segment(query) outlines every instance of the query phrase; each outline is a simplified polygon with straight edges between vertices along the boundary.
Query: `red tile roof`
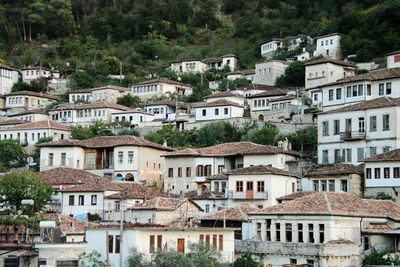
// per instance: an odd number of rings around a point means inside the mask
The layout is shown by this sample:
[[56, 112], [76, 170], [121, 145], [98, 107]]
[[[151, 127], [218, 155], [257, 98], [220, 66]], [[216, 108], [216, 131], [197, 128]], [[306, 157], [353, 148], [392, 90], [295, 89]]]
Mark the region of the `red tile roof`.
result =
[[390, 161], [400, 161], [400, 149], [396, 149], [384, 153], [378, 154], [369, 158], [364, 159], [364, 162], [372, 162], [379, 161], [377, 162]]
[[88, 103], [79, 103], [73, 104], [71, 103], [59, 105], [55, 110], [73, 110], [92, 109], [107, 108], [121, 110], [125, 111], [130, 109], [130, 108], [119, 104], [105, 101], [94, 101], [96, 102]]
[[198, 219], [201, 220], [223, 220], [225, 217], [225, 220], [236, 221], [249, 221], [248, 214], [252, 212], [257, 211], [257, 209], [251, 207], [245, 204], [239, 206], [222, 210], [216, 211], [200, 218]]
[[364, 174], [364, 170], [363, 165], [359, 165], [357, 166], [350, 164], [337, 164], [333, 165], [327, 165], [325, 166], [323, 165], [309, 171], [307, 175], [309, 177], [339, 176], [347, 175], [352, 174], [357, 174], [362, 175]]
[[113, 182], [107, 179], [104, 179], [100, 181], [98, 180], [88, 181], [85, 183], [79, 184], [69, 187], [65, 188], [60, 191], [64, 192], [98, 192], [115, 191], [117, 192], [125, 189], [126, 187], [127, 186], [122, 183]]
[[193, 87], [189, 84], [187, 84], [172, 80], [165, 78], [159, 77], [157, 78], [156, 78], [140, 82], [136, 83], [131, 85], [131, 87], [133, 87], [145, 84], [163, 83], [172, 84], [180, 86], [189, 87]]
[[238, 104], [234, 102], [223, 99], [221, 99], [214, 101], [210, 102], [198, 103], [192, 106], [195, 108], [216, 107], [219, 106], [233, 106], [241, 108], [243, 108], [243, 106]]
[[359, 103], [332, 110], [320, 113], [321, 114], [343, 113], [354, 111], [358, 111], [374, 109], [379, 109], [385, 107], [391, 107], [400, 106], [400, 98], [384, 97], [380, 97], [382, 98], [378, 98]]
[[54, 185], [80, 184], [94, 181], [98, 181], [100, 178], [99, 176], [83, 170], [76, 169], [63, 167], [58, 167], [60, 168], [56, 168], [40, 172], [37, 174], [47, 181]]
[[59, 100], [59, 97], [52, 95], [37, 92], [29, 91], [16, 91], [18, 92], [13, 92], [6, 94], [5, 93], [5, 97], [12, 96], [16, 96], [16, 95], [20, 96], [24, 95], [37, 97], [50, 99], [53, 100]]
[[306, 66], [317, 65], [317, 64], [330, 63], [347, 67], [356, 68], [358, 67], [354, 64], [356, 63], [348, 62], [346, 62], [341, 60], [330, 58], [319, 58], [321, 59], [314, 60], [310, 62], [305, 63], [304, 65]]
[[94, 91], [101, 90], [109, 89], [112, 90], [116, 90], [120, 92], [124, 92], [129, 91], [131, 90], [128, 88], [111, 85], [105, 85], [107, 86], [103, 86], [94, 88], [89, 88], [78, 90], [73, 91], [69, 92], [69, 94], [80, 93], [90, 93]]
[[266, 91], [278, 89], [284, 90], [283, 89], [273, 86], [258, 84], [250, 84], [243, 87], [235, 89], [238, 90], [244, 91], [253, 90], [261, 90]]
[[276, 198], [277, 201], [289, 201], [293, 200], [316, 193], [315, 191], [300, 191], [288, 195]]
[[258, 166], [253, 166], [244, 168], [234, 169], [229, 171], [227, 175], [256, 175], [269, 174], [282, 175], [284, 176], [297, 177], [287, 171], [270, 166], [266, 165], [256, 165]]
[[17, 113], [8, 115], [8, 117], [21, 116], [21, 115], [32, 114], [43, 114], [47, 115], [48, 114], [46, 110], [44, 109], [33, 109], [31, 110], [27, 110]]
[[178, 108], [184, 108], [186, 107], [186, 103], [181, 102], [177, 102], [177, 103], [174, 101], [166, 99], [162, 100], [156, 101], [150, 103], [146, 103], [145, 107], [152, 106], [166, 105], [172, 107], [176, 107], [177, 104], [178, 106]]
[[287, 94], [287, 90], [279, 88], [272, 88], [268, 90], [266, 90], [263, 92], [252, 95], [247, 97], [247, 98], [252, 99], [252, 98], [265, 97], [282, 96], [286, 96]]
[[85, 221], [79, 221], [69, 216], [67, 216], [55, 213], [46, 213], [42, 215], [43, 219], [47, 221], [55, 221], [57, 225], [58, 228], [65, 234], [84, 234], [86, 229], [90, 227], [94, 227], [98, 225], [99, 224]]
[[229, 91], [222, 91], [224, 92], [219, 92], [209, 95], [203, 98], [206, 99], [216, 98], [225, 97], [238, 97], [238, 95], [233, 93]]
[[139, 184], [119, 184], [124, 187], [124, 190], [118, 193], [113, 194], [106, 197], [108, 199], [151, 199], [157, 197], [167, 196], [167, 194], [163, 192], [158, 189], [151, 187], [144, 186]]
[[362, 217], [369, 217], [390, 218], [397, 221], [400, 221], [400, 205], [390, 200], [384, 200], [362, 199], [348, 193], [320, 192], [316, 192], [316, 193], [296, 199], [296, 201], [290, 201], [251, 213], [253, 214], [274, 215], [296, 215], [300, 216], [305, 215], [324, 215], [339, 216]]
[[226, 199], [226, 197], [225, 193], [221, 192], [214, 192], [207, 190], [203, 192], [199, 195], [197, 190], [193, 190], [186, 193], [185, 192], [185, 197], [189, 198], [193, 200], [205, 200], [203, 199], [210, 200], [219, 200]]
[[270, 146], [257, 144], [246, 141], [242, 142], [224, 143], [208, 147], [193, 149], [192, 148], [174, 151], [163, 156], [167, 157], [171, 157], [188, 156], [197, 157], [220, 156], [247, 155], [254, 154], [287, 154], [295, 156], [301, 156], [301, 153], [291, 150], [285, 150], [284, 148], [276, 146]]
[[69, 130], [69, 126], [65, 124], [59, 123], [51, 120], [47, 120], [45, 121], [40, 121], [28, 123], [24, 123], [19, 125], [12, 126], [5, 128], [0, 129], [0, 131], [20, 130], [26, 130], [45, 129], [52, 129], [68, 131]]
[[383, 223], [370, 223], [367, 228], [362, 231], [365, 233], [371, 233], [375, 234], [379, 233], [383, 233], [394, 230], [396, 228], [388, 225], [389, 224]]
[[135, 205], [129, 209], [136, 210], [148, 210], [169, 211], [173, 211], [177, 209], [178, 207], [187, 202], [189, 202], [195, 206], [201, 211], [203, 209], [190, 199], [171, 198], [165, 197], [156, 197], [151, 199], [150, 199], [139, 205]]

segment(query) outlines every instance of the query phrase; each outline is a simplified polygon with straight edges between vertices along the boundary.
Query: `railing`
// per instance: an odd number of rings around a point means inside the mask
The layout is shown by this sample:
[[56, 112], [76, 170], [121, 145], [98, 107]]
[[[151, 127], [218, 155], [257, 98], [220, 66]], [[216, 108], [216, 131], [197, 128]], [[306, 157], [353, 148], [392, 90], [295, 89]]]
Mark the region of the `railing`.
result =
[[256, 199], [254, 200], [260, 199], [267, 200], [268, 198], [268, 191], [262, 192], [252, 191], [248, 191], [238, 192], [231, 190], [229, 190], [228, 193], [228, 198], [231, 199]]
[[349, 132], [344, 132], [340, 133], [340, 140], [348, 141], [351, 140], [362, 140], [366, 138], [366, 133], [364, 132], [355, 131], [353, 132], [347, 131]]

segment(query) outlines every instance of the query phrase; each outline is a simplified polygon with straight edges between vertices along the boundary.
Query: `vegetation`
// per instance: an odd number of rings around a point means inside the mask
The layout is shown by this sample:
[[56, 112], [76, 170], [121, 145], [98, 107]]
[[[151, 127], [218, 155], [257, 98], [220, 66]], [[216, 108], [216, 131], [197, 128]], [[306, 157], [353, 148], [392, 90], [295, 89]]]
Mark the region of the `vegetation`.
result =
[[[370, 254], [365, 256], [363, 260], [363, 266], [368, 265], [392, 265], [389, 257], [385, 257], [387, 254], [388, 256], [389, 251], [381, 251], [379, 252], [375, 250], [372, 250]], [[399, 264], [400, 262], [400, 261], [397, 256], [397, 261], [394, 261], [395, 264]]]
[[108, 264], [101, 260], [101, 255], [100, 253], [96, 251], [92, 251], [91, 253], [87, 253], [85, 252], [79, 255], [79, 267], [105, 267], [109, 266]]
[[256, 267], [260, 265], [252, 258], [252, 254], [249, 252], [244, 252], [246, 253], [242, 254], [240, 258], [237, 258], [233, 265], [233, 267]]
[[117, 104], [123, 105], [127, 107], [133, 107], [131, 108], [139, 107], [141, 102], [141, 99], [137, 96], [132, 96], [131, 94], [127, 94], [122, 96], [117, 99]]
[[[129, 126], [129, 122], [124, 121], [116, 122], [110, 122], [112, 123], [102, 121], [100, 120], [93, 120], [92, 123], [87, 126], [77, 125], [72, 126], [70, 129], [71, 133], [71, 137], [72, 139], [83, 140], [99, 136], [110, 136], [115, 135], [113, 131], [114, 127], [127, 127]], [[129, 135], [135, 135], [138, 133], [134, 131], [129, 131]]]
[[12, 140], [0, 140], [0, 171], [7, 171], [12, 167], [20, 167], [25, 165], [26, 161], [26, 155], [24, 151], [22, 146], [16, 141]]

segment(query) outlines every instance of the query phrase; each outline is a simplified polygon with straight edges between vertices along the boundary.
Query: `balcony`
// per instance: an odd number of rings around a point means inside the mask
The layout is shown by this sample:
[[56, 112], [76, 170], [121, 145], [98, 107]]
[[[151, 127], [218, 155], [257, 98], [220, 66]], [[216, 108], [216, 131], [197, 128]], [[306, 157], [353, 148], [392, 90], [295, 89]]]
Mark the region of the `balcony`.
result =
[[237, 192], [233, 190], [228, 190], [227, 195], [228, 193], [228, 198], [230, 199], [257, 200], [268, 200], [268, 191], [263, 192], [251, 191]]
[[365, 140], [366, 136], [366, 133], [364, 132], [356, 131], [352, 132], [348, 131], [349, 132], [341, 132], [340, 135], [340, 140], [347, 141]]

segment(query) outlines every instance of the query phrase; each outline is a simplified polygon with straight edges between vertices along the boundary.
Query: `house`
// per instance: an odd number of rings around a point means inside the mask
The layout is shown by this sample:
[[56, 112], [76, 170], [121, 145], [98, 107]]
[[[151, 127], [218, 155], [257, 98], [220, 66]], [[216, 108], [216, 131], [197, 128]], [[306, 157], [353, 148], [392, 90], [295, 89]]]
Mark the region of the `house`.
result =
[[226, 75], [226, 77], [228, 80], [245, 79], [246, 79], [252, 82], [254, 78], [255, 72], [255, 70], [253, 69], [250, 69], [246, 70], [238, 70], [230, 72], [229, 71]]
[[[292, 161], [296, 161], [301, 154], [286, 147], [269, 146], [261, 145], [250, 142], [235, 142], [233, 143], [225, 143], [203, 148], [193, 149], [192, 148], [174, 151], [163, 155], [165, 157], [166, 175], [164, 182], [164, 191], [179, 194], [194, 190], [198, 190], [198, 184], [206, 182], [206, 178], [216, 174], [220, 174], [237, 168], [250, 167], [250, 165], [270, 164], [276, 168], [288, 170], [287, 162]], [[209, 187], [203, 183], [200, 191], [206, 191]]]
[[247, 95], [248, 102], [250, 109], [251, 115], [252, 117], [260, 120], [264, 120], [265, 112], [271, 110], [271, 108], [270, 101], [274, 99], [280, 98], [286, 96], [288, 92], [287, 90], [272, 86], [267, 86], [270, 88], [263, 87], [266, 89], [262, 92], [258, 93], [248, 96]]
[[155, 116], [152, 114], [143, 111], [139, 109], [131, 109], [131, 110], [116, 112], [111, 114], [111, 121], [114, 122], [124, 121], [128, 122], [130, 126], [137, 126], [145, 122], [149, 122], [154, 120]]
[[265, 62], [259, 63], [255, 65], [255, 73], [253, 81], [254, 84], [257, 84], [273, 86], [276, 84], [277, 77], [278, 78], [285, 73], [285, 69], [290, 65], [290, 62], [283, 61], [279, 60], [270, 60]]
[[229, 53], [231, 54], [226, 54], [219, 57], [206, 58], [202, 59], [187, 59], [179, 61], [175, 61], [171, 62], [171, 66], [170, 67], [173, 72], [178, 73], [203, 73], [208, 70], [212, 69], [217, 70], [222, 70], [226, 68], [232, 71], [236, 70], [239, 66], [239, 58], [235, 54]]
[[49, 112], [50, 117], [55, 121], [62, 123], [76, 124], [83, 125], [87, 125], [91, 123], [96, 120], [107, 122], [111, 122], [113, 113], [117, 113], [123, 111], [127, 111], [131, 108], [111, 102], [101, 101], [98, 101], [89, 103], [62, 104], [57, 106], [56, 108]]
[[206, 189], [203, 188], [203, 190], [195, 190], [187, 192], [183, 195], [187, 198], [189, 198], [194, 202], [200, 207], [201, 207], [202, 211], [200, 214], [204, 215], [221, 209], [225, 207], [227, 203], [227, 200], [226, 193], [221, 191], [222, 192], [213, 191]]
[[4, 118], [6, 119], [0, 119], [0, 129], [11, 127], [18, 125], [24, 124], [29, 122], [23, 120], [17, 119], [10, 119]]
[[173, 72], [178, 73], [204, 73], [208, 68], [208, 64], [198, 59], [186, 59], [184, 60], [171, 62], [171, 66], [170, 67]]
[[13, 86], [13, 85], [21, 80], [21, 74], [19, 70], [4, 64], [0, 64], [0, 94], [3, 95], [10, 93]]
[[7, 113], [10, 114], [16, 113], [28, 110], [37, 109], [44, 109], [49, 105], [58, 102], [59, 98], [56, 96], [35, 92], [29, 91], [16, 91], [18, 92], [13, 92], [5, 95], [5, 108], [7, 109]]
[[400, 68], [391, 68], [389, 69], [383, 69], [371, 71], [367, 73], [356, 75], [325, 84], [316, 88], [320, 93], [320, 103], [322, 111], [326, 111], [339, 108], [348, 105], [358, 103], [385, 96], [394, 97], [400, 97], [400, 91], [395, 89], [400, 85]]
[[145, 260], [149, 261], [156, 251], [160, 249], [173, 250], [186, 254], [190, 254], [190, 244], [197, 243], [201, 241], [214, 246], [218, 249], [221, 255], [220, 262], [225, 263], [232, 263], [234, 260], [234, 229], [199, 227], [169, 227], [156, 225], [128, 224], [124, 224], [121, 231], [119, 225], [103, 225], [86, 229], [86, 237], [87, 243], [86, 254], [96, 250], [102, 255], [101, 260], [105, 261], [107, 258], [111, 267], [124, 266], [132, 247], [136, 247], [139, 253], [143, 253]]
[[231, 71], [232, 71], [236, 70], [239, 66], [239, 61], [238, 57], [234, 54], [227, 54], [219, 57], [213, 58], [206, 58], [201, 61], [205, 63], [208, 65], [208, 68], [206, 69], [222, 70], [226, 68]]
[[387, 55], [387, 69], [395, 68], [399, 68], [400, 66], [400, 50], [392, 52], [388, 54]]
[[183, 96], [188, 96], [192, 94], [192, 89], [191, 85], [179, 82], [180, 81], [175, 81], [165, 78], [158, 77], [153, 79], [148, 80], [131, 85], [131, 91], [132, 95], [140, 97], [142, 99], [148, 99], [154, 96], [158, 96], [168, 94], [175, 94]]
[[52, 121], [49, 120], [45, 121], [41, 121], [29, 123], [23, 123], [18, 125], [2, 128], [0, 128], [0, 139], [3, 140], [7, 139], [16, 140], [22, 145], [27, 146], [33, 146], [42, 138], [50, 137], [54, 140], [65, 140], [69, 139], [70, 133], [69, 126]]
[[400, 149], [394, 149], [394, 150], [372, 156], [368, 158], [364, 159], [365, 167], [364, 181], [365, 189], [365, 195], [368, 196], [375, 197], [383, 194], [387, 194], [398, 202], [399, 202], [399, 197], [398, 193], [400, 185], [399, 181], [400, 175], [399, 171], [400, 169]]
[[276, 111], [285, 109], [289, 112], [286, 113], [300, 113], [302, 104], [301, 101], [301, 95], [297, 94], [291, 94], [294, 92], [290, 92], [288, 95], [276, 98], [269, 100], [271, 108], [272, 111]]
[[291, 201], [296, 200], [296, 199], [316, 193], [315, 191], [297, 191], [297, 192], [280, 197], [276, 198], [276, 199], [278, 202], [280, 204]]
[[73, 104], [74, 103], [90, 103], [98, 101], [104, 101], [114, 103], [116, 103], [118, 98], [129, 93], [130, 89], [128, 88], [111, 85], [104, 86], [95, 88], [91, 88], [73, 91], [69, 92], [68, 96], [69, 98], [69, 103]]
[[116, 179], [143, 183], [147, 185], [152, 185], [162, 183], [164, 174], [164, 167], [165, 159], [160, 156], [173, 149], [151, 142], [139, 137], [133, 136], [103, 136], [82, 140], [66, 140], [44, 143], [39, 145], [41, 153], [40, 156], [40, 170], [42, 171], [59, 167], [66, 167], [84, 170], [91, 172], [100, 176], [110, 175]]
[[272, 59], [275, 55], [277, 50], [283, 48], [283, 40], [281, 39], [273, 39], [265, 43], [261, 44], [261, 56], [264, 58], [268, 59]]
[[165, 99], [166, 100], [161, 100], [148, 103], [144, 106], [144, 111], [150, 114], [153, 114], [155, 120], [162, 120], [160, 121], [169, 120], [175, 120], [177, 114], [187, 114], [187, 107], [185, 103], [176, 101], [173, 101]]
[[232, 93], [231, 91], [224, 91], [220, 92], [214, 93], [203, 98], [207, 103], [209, 103], [220, 100], [225, 100], [236, 103], [242, 106], [244, 105], [244, 97], [240, 95]]
[[248, 215], [250, 222], [243, 225], [243, 239], [235, 241], [235, 250], [242, 253], [248, 251], [258, 256], [263, 265], [281, 266], [285, 264], [304, 264], [323, 267], [332, 266], [362, 266], [361, 258], [372, 250], [379, 251], [394, 250], [396, 246], [394, 234], [390, 234], [390, 230], [398, 227], [400, 220], [400, 206], [393, 201], [381, 200], [362, 199], [347, 193], [319, 192], [277, 205], [252, 212]]
[[235, 94], [240, 95], [246, 98], [253, 95], [267, 91], [271, 90], [273, 88], [277, 88], [274, 86], [265, 85], [259, 84], [255, 84], [253, 83], [240, 88], [236, 88], [235, 90], [230, 90], [230, 92]]
[[331, 34], [320, 36], [315, 38], [316, 40], [316, 50], [314, 51], [314, 55], [315, 57], [322, 56], [326, 58], [341, 59], [343, 58], [341, 46], [341, 41], [342, 35], [338, 33], [331, 33]]
[[201, 121], [220, 120], [234, 118], [239, 118], [243, 117], [244, 109], [243, 105], [240, 105], [234, 102], [229, 101], [224, 99], [214, 101], [196, 104], [193, 108], [195, 113], [195, 121]]
[[32, 110], [28, 110], [20, 112], [13, 114], [9, 114], [7, 117], [11, 119], [21, 120], [25, 121], [30, 122], [47, 121], [51, 119], [50, 118], [46, 110], [44, 109], [34, 109]]
[[286, 37], [283, 39], [278, 39], [276, 38], [269, 41], [265, 43], [261, 44], [261, 55], [263, 58], [270, 59], [274, 58], [279, 52], [284, 51], [291, 51], [299, 49], [302, 46], [304, 50], [304, 47], [308, 44], [312, 43], [312, 38], [308, 36], [304, 35], [299, 35], [295, 36], [290, 36]]
[[400, 137], [400, 133], [398, 130], [396, 117], [399, 112], [400, 99], [386, 96], [324, 112], [318, 115], [318, 164], [325, 164], [344, 163], [358, 165], [366, 158], [374, 156], [376, 154], [399, 148], [397, 141]]
[[340, 164], [318, 166], [318, 167], [310, 170], [302, 180], [302, 188], [304, 191], [327, 192], [347, 192], [355, 195], [359, 197], [363, 196], [364, 192], [363, 187], [364, 169], [362, 165], [357, 166], [350, 164], [344, 164], [338, 163]]
[[56, 70], [45, 68], [40, 66], [38, 67], [33, 67], [29, 66], [21, 69], [22, 77], [22, 81], [26, 83], [29, 83], [35, 80], [42, 78], [50, 79], [53, 78], [60, 78], [60, 72]]

